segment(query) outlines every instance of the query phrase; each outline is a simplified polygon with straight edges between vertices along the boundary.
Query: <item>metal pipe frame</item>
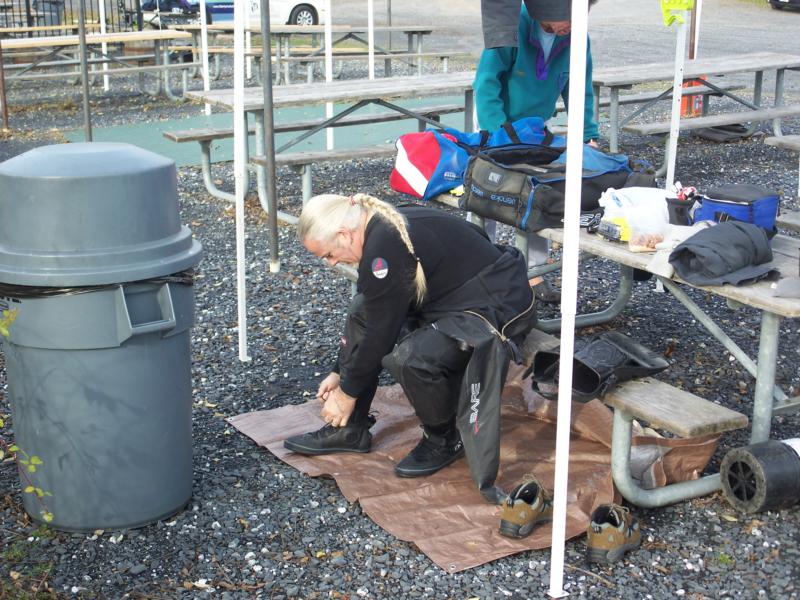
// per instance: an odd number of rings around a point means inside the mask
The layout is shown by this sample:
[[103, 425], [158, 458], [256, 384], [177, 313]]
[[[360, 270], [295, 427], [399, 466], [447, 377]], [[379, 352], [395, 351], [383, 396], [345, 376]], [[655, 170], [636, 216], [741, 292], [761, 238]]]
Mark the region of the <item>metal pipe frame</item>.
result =
[[[728, 350], [735, 359], [758, 381], [759, 377], [759, 367], [718, 325], [672, 280], [658, 276], [662, 284], [681, 304], [685, 306], [704, 328]], [[775, 400], [782, 402], [786, 401], [787, 396], [781, 389], [774, 385], [774, 372], [773, 370], [770, 400], [771, 405], [773, 395]], [[761, 351], [759, 348], [759, 364]], [[762, 322], [762, 336], [764, 328]], [[772, 314], [765, 311], [764, 314]], [[775, 339], [777, 344], [777, 332]]]
[[[199, 142], [201, 147], [201, 164], [203, 179], [206, 189], [210, 195], [230, 203], [235, 203], [235, 195], [220, 189], [215, 185], [211, 172], [211, 141], [206, 140]], [[297, 224], [297, 217], [288, 213], [278, 210], [277, 215], [278, 219], [291, 225]], [[259, 195], [259, 199], [263, 209], [269, 214], [268, 209], [269, 204], [263, 200], [267, 197]], [[251, 191], [249, 184], [245, 194]], [[255, 169], [257, 173], [259, 169]]]
[[710, 494], [721, 489], [721, 478], [718, 473], [704, 476], [695, 480], [674, 483], [652, 489], [644, 489], [633, 479], [630, 473], [630, 462], [632, 423], [633, 416], [618, 409], [614, 409], [612, 436], [611, 459], [612, 477], [615, 485], [623, 497], [634, 505], [646, 508], [655, 508]]
[[[597, 325], [606, 323], [613, 319], [620, 314], [627, 304], [630, 298], [632, 292], [633, 272], [633, 268], [625, 265], [621, 265], [619, 286], [616, 298], [606, 309], [592, 313], [581, 314], [575, 317], [575, 327], [578, 328]], [[547, 333], [554, 333], [560, 331], [561, 325], [561, 318], [541, 320], [537, 319], [533, 327]]]

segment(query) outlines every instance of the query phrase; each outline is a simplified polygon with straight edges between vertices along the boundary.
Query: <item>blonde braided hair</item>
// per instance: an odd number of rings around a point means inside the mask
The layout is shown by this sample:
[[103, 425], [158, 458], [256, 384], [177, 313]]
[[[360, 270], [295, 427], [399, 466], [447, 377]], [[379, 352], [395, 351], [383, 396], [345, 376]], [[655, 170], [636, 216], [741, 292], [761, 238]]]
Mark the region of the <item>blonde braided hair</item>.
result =
[[301, 241], [311, 239], [326, 243], [332, 243], [337, 233], [343, 229], [353, 231], [360, 226], [362, 217], [366, 212], [367, 218], [376, 215], [394, 227], [409, 253], [417, 261], [414, 280], [416, 304], [421, 304], [427, 291], [427, 283], [421, 263], [415, 252], [414, 246], [409, 236], [405, 217], [390, 204], [367, 194], [359, 193], [352, 196], [329, 194], [318, 195], [310, 199], [303, 208], [297, 227], [298, 236]]

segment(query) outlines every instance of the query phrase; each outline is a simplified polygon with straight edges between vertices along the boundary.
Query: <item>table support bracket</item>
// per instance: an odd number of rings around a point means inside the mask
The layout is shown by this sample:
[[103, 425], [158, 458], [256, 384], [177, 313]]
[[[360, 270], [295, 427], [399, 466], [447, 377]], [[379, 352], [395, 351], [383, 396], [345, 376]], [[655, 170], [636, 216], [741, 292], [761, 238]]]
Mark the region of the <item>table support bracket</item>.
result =
[[[715, 339], [721, 343], [748, 372], [751, 376], [760, 380], [759, 366], [684, 292], [679, 286], [670, 279], [658, 277], [666, 289], [682, 304], [686, 307], [689, 311], [705, 328]], [[774, 371], [773, 373], [770, 395], [778, 402], [785, 402], [787, 398], [786, 394], [774, 384]], [[764, 311], [764, 315], [770, 314]]]

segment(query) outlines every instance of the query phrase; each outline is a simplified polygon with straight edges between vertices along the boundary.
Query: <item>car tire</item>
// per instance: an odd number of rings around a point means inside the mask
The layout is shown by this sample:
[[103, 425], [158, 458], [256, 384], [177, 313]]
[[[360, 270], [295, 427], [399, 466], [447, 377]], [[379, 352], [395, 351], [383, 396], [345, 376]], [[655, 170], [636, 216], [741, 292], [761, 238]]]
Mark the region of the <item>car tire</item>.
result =
[[783, 10], [784, 7], [778, 4], [770, 3], [771, 8], [775, 10]]
[[290, 14], [288, 24], [293, 25], [318, 25], [318, 16], [316, 11], [312, 6], [305, 4], [301, 4], [294, 7]]

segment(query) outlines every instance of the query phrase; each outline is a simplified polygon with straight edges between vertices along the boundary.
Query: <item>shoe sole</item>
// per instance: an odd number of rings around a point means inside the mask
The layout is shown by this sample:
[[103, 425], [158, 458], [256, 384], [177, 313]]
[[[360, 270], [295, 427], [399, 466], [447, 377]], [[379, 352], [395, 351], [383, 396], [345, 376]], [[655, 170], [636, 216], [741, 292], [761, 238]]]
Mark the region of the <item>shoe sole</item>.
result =
[[627, 552], [637, 549], [641, 544], [641, 539], [637, 542], [632, 544], [628, 544], [609, 550], [594, 549], [590, 548], [587, 551], [587, 562], [609, 564], [619, 561]]
[[444, 468], [465, 455], [463, 448], [460, 452], [452, 457], [446, 462], [434, 468], [430, 468], [423, 470], [412, 471], [412, 470], [399, 469], [395, 466], [395, 474], [400, 477], [409, 478], [420, 477], [433, 474]]
[[370, 446], [364, 449], [360, 448], [347, 447], [327, 448], [323, 449], [306, 447], [295, 443], [289, 442], [288, 440], [284, 442], [284, 447], [291, 451], [299, 454], [315, 456], [316, 455], [323, 455], [335, 453], [351, 452], [352, 453], [369, 453], [371, 449]]
[[502, 520], [499, 528], [498, 533], [506, 537], [517, 539], [521, 539], [528, 536], [533, 530], [537, 524], [551, 522], [553, 517], [545, 517], [523, 525], [519, 525]]

